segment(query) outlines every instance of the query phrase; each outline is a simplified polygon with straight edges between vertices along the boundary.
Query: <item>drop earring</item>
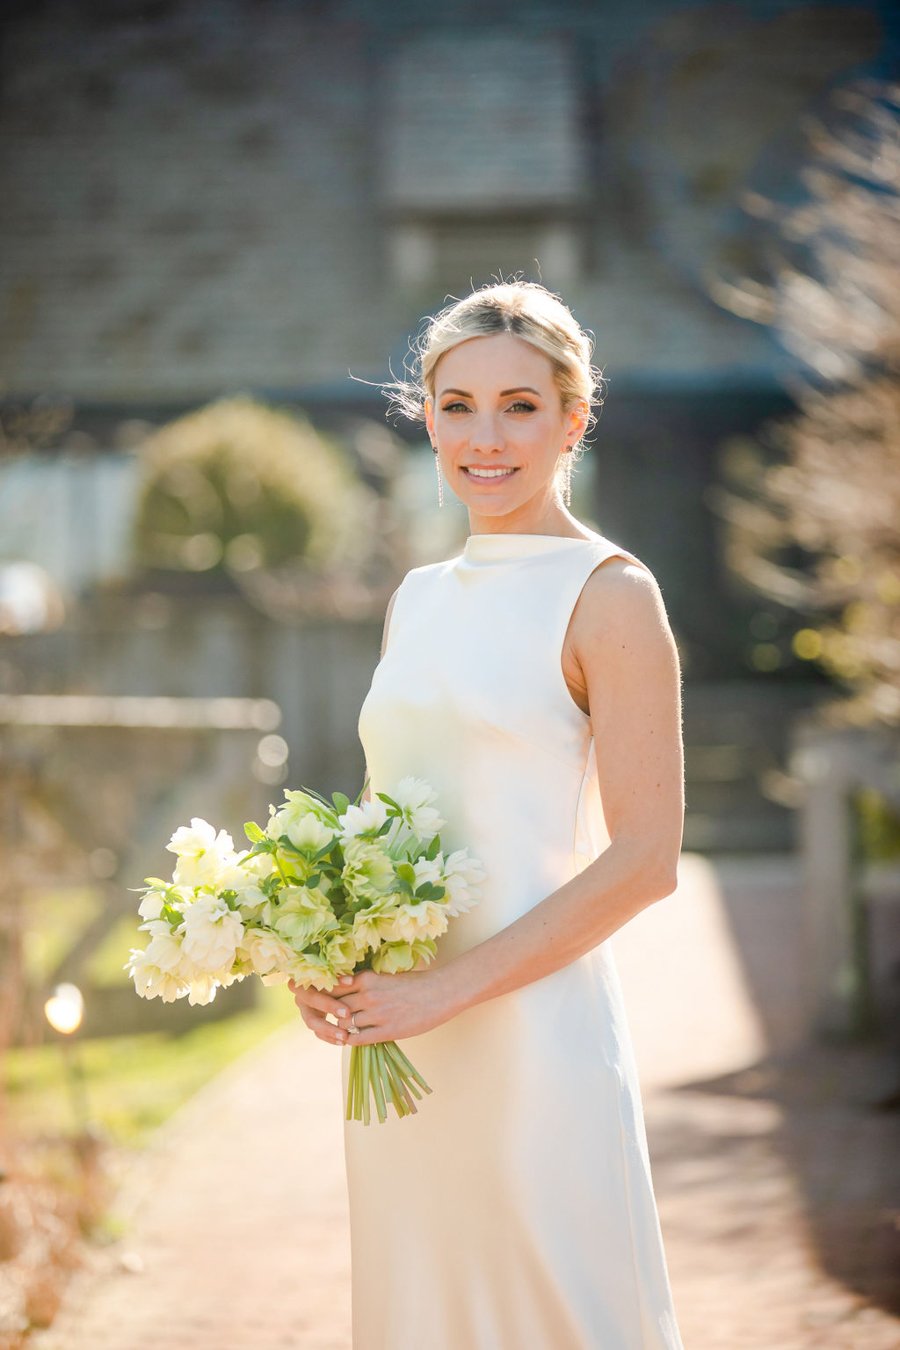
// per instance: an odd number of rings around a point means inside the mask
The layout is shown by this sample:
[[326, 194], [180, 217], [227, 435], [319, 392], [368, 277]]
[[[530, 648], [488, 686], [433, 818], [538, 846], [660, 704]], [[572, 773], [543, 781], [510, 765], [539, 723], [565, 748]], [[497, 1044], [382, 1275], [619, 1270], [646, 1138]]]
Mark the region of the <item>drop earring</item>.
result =
[[567, 446], [565, 456], [563, 467], [563, 499], [568, 510], [571, 506], [571, 483], [572, 475], [571, 471], [573, 446]]
[[438, 447], [433, 443], [432, 447], [434, 454], [434, 460], [436, 469], [438, 485], [438, 493], [439, 507], [443, 508], [443, 483], [438, 451]]

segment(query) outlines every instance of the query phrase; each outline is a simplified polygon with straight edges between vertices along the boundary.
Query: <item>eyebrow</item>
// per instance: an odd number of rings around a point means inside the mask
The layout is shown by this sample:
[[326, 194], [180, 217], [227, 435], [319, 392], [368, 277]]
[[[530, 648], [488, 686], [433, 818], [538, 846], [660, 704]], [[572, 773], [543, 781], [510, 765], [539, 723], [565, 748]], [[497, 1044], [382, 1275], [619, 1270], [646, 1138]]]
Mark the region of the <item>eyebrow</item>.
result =
[[[521, 386], [516, 388], [504, 390], [500, 392], [500, 397], [506, 397], [515, 393], [523, 392], [527, 392], [535, 395], [541, 397], [539, 391], [533, 388], [526, 386]], [[454, 394], [473, 399], [473, 395], [469, 392], [454, 388], [447, 388], [442, 391], [440, 398], [448, 394]]]

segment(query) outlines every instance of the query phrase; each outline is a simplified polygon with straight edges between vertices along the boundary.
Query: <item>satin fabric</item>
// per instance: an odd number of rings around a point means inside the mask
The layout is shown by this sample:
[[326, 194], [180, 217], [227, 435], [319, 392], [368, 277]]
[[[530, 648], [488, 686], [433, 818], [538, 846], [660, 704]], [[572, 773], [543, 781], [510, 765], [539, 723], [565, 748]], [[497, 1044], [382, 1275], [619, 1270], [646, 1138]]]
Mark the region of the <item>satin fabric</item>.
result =
[[[410, 1117], [343, 1124], [350, 1209], [354, 1350], [681, 1350], [653, 1189], [637, 1070], [610, 939], [562, 969], [470, 1009], [401, 1045], [433, 1090]], [[384, 657], [376, 668], [357, 723], [374, 795], [411, 774], [429, 780], [439, 795], [444, 850], [467, 847], [487, 870], [480, 901], [438, 940], [438, 964], [489, 938], [557, 889], [608, 847], [590, 721], [570, 696], [561, 665], [563, 642], [579, 594], [592, 571], [613, 555], [641, 561], [600, 534], [588, 540], [546, 535], [470, 535], [459, 557], [410, 570], [396, 595]], [[350, 1049], [340, 1052], [346, 1093]]]

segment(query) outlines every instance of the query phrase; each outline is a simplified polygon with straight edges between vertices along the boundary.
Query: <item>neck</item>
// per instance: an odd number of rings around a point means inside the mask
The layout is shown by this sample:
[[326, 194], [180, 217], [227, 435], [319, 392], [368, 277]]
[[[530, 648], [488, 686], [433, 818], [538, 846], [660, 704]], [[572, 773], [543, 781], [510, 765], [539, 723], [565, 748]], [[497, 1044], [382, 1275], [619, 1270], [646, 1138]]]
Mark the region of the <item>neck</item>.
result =
[[512, 533], [546, 535], [577, 536], [584, 533], [586, 527], [564, 508], [552, 505], [539, 514], [519, 512], [511, 512], [501, 516], [489, 516], [469, 510], [469, 533], [473, 535], [482, 534], [501, 534]]

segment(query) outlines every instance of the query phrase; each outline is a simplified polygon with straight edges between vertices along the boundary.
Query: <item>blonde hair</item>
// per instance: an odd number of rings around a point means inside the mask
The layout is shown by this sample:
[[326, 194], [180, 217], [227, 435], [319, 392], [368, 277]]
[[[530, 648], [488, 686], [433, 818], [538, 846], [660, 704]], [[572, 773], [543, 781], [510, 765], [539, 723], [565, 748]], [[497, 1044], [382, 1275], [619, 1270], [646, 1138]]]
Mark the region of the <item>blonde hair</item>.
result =
[[[411, 346], [412, 363], [411, 378], [381, 386], [394, 412], [424, 422], [426, 398], [435, 398], [435, 369], [440, 358], [455, 346], [472, 338], [509, 333], [534, 346], [551, 361], [564, 412], [583, 400], [591, 411], [592, 405], [602, 406], [603, 374], [592, 365], [593, 339], [579, 324], [562, 300], [539, 283], [512, 280], [486, 285], [453, 302], [425, 321], [425, 326]], [[582, 440], [571, 452], [574, 463], [585, 453]], [[591, 429], [598, 419], [589, 410], [588, 425]]]

